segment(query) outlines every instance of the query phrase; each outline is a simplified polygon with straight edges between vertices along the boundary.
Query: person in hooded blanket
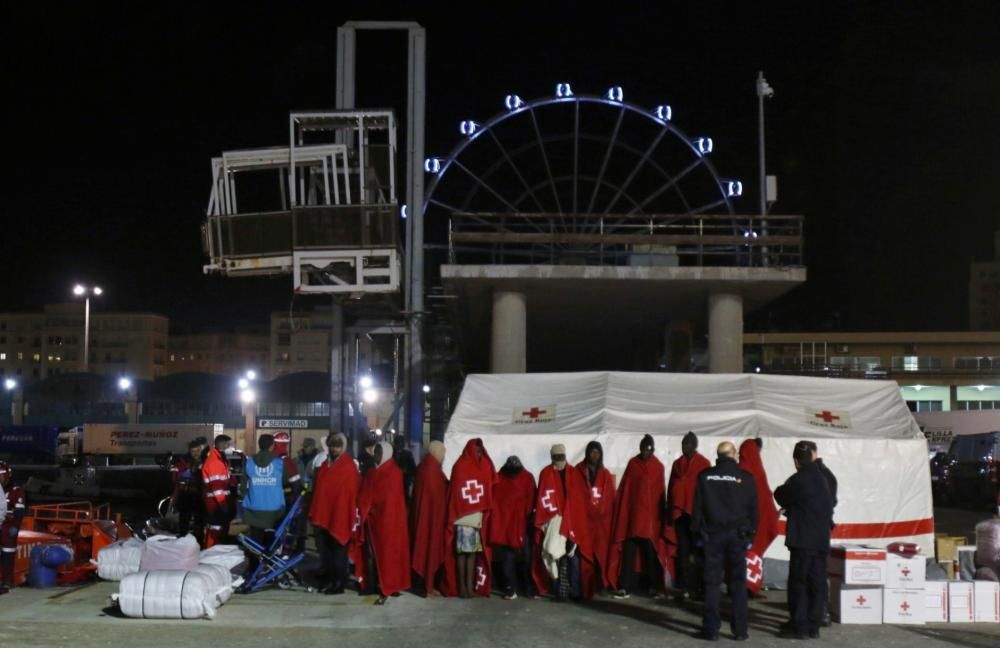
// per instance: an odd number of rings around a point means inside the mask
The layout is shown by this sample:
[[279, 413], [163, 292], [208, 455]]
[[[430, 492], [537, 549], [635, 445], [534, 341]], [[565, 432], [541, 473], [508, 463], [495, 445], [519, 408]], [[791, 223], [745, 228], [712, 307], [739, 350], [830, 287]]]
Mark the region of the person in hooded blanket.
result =
[[587, 486], [579, 472], [567, 464], [565, 445], [556, 443], [550, 450], [552, 463], [540, 472], [535, 509], [535, 525], [536, 555], [533, 572], [534, 581], [539, 593], [550, 592], [555, 601], [580, 600], [588, 594], [582, 586], [581, 563], [593, 561], [593, 546], [590, 540], [586, 508], [588, 495]]
[[403, 472], [393, 460], [393, 447], [390, 443], [380, 442], [375, 447], [373, 454], [375, 465], [363, 478], [358, 496], [358, 506], [361, 525], [359, 531], [363, 539], [364, 556], [358, 567], [358, 579], [363, 591], [374, 589], [380, 594], [375, 603], [382, 606], [389, 596], [396, 596], [411, 586], [411, 567], [407, 512], [404, 490]]
[[703, 587], [701, 572], [697, 558], [696, 539], [691, 527], [695, 495], [699, 476], [701, 472], [711, 467], [711, 462], [698, 451], [698, 437], [690, 430], [682, 439], [682, 454], [672, 464], [667, 493], [667, 506], [668, 524], [665, 535], [667, 542], [667, 565], [673, 567], [673, 579], [678, 592], [678, 599], [682, 600], [691, 596], [700, 598]]
[[412, 547], [412, 569], [422, 583], [427, 596], [439, 596], [438, 590], [445, 554], [444, 536], [447, 519], [447, 501], [448, 481], [444, 473], [442, 464], [445, 456], [445, 445], [439, 441], [433, 441], [429, 444], [427, 454], [422, 458], [415, 475], [409, 521]]
[[309, 518], [314, 528], [317, 547], [322, 567], [320, 574], [321, 583], [319, 591], [326, 594], [341, 594], [348, 580], [348, 555], [357, 565], [359, 557], [354, 534], [358, 527], [358, 516], [357, 500], [361, 479], [357, 464], [347, 449], [346, 435], [334, 432], [327, 437], [326, 444], [328, 450], [325, 461], [316, 468], [314, 475], [313, 493], [310, 503]]
[[603, 447], [598, 441], [590, 441], [586, 448], [584, 460], [575, 467], [580, 473], [588, 489], [587, 506], [586, 505], [588, 529], [593, 548], [594, 559], [592, 563], [586, 561], [581, 565], [583, 586], [588, 598], [596, 591], [611, 588], [607, 565], [607, 559], [611, 536], [616, 492], [614, 475], [603, 466]]
[[738, 467], [752, 475], [757, 493], [758, 523], [752, 544], [747, 553], [748, 570], [747, 585], [752, 594], [758, 593], [763, 583], [763, 556], [778, 534], [779, 514], [773, 498], [761, 457], [763, 441], [758, 438], [746, 440], [740, 444]]
[[474, 594], [489, 596], [491, 589], [490, 565], [492, 558], [492, 551], [488, 541], [492, 519], [494, 485], [496, 477], [494, 465], [480, 439], [476, 438], [468, 441], [461, 455], [452, 467], [448, 493], [448, 505], [445, 530], [445, 578], [442, 591], [447, 595], [468, 598]]
[[639, 453], [629, 461], [619, 487], [608, 554], [608, 576], [616, 598], [625, 599], [638, 589], [638, 580], [636, 571], [637, 561], [641, 567], [646, 586], [651, 596], [659, 597], [664, 585], [663, 572], [666, 562], [666, 545], [663, 535], [665, 523], [665, 498], [666, 486], [664, 466], [656, 456], [653, 437], [647, 434], [641, 440]]
[[489, 539], [498, 573], [497, 582], [506, 600], [515, 600], [519, 593], [529, 596], [533, 594], [531, 586], [531, 521], [535, 504], [536, 486], [534, 476], [524, 468], [517, 456], [510, 456], [498, 473], [494, 491], [494, 508]]

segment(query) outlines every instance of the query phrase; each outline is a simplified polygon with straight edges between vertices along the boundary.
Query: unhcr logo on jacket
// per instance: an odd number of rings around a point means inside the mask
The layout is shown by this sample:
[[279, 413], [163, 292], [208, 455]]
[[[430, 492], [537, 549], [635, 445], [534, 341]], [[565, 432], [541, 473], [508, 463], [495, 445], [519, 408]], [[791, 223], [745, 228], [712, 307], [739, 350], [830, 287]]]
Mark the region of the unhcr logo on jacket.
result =
[[250, 478], [254, 487], [265, 487], [277, 485], [277, 478], [274, 474], [274, 466], [273, 462], [263, 467], [258, 466], [253, 461], [253, 473]]

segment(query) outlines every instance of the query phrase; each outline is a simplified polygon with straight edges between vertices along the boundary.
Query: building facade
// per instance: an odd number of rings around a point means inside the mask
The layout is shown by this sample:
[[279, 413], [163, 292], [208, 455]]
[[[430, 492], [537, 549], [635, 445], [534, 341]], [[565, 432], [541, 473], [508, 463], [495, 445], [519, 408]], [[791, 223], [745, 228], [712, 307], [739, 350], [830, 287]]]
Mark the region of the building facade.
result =
[[992, 261], [971, 264], [970, 269], [969, 298], [970, 330], [993, 331], [1000, 331], [1000, 229], [994, 235], [994, 257]]
[[256, 371], [260, 379], [266, 380], [270, 378], [270, 357], [269, 336], [262, 334], [240, 333], [205, 333], [203, 334], [171, 335], [168, 344], [168, 358], [166, 373], [171, 374], [187, 372], [197, 372], [224, 375], [240, 375], [249, 370]]
[[[32, 382], [56, 375], [82, 371], [84, 350], [84, 305], [80, 303], [46, 305], [42, 314], [0, 314], [0, 376], [11, 377], [23, 383]], [[103, 375], [117, 375], [152, 381], [165, 373], [169, 321], [165, 316], [148, 313], [95, 313], [92, 308], [90, 320], [89, 347], [89, 372]]]
[[745, 334], [746, 370], [763, 372], [848, 378], [891, 379], [899, 384], [902, 395], [913, 411], [985, 410], [1000, 409], [1000, 331], [962, 332], [783, 333]]

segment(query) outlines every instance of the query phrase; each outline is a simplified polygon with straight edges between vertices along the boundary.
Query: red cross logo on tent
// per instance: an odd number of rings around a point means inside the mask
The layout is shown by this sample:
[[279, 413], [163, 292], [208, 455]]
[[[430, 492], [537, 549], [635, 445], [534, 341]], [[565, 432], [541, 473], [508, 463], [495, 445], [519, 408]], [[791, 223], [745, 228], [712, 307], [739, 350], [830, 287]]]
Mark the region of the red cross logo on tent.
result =
[[752, 583], [759, 583], [762, 581], [763, 573], [763, 562], [761, 557], [755, 554], [751, 555], [748, 554], [746, 558], [747, 572], [747, 582]]
[[554, 513], [559, 512], [556, 506], [550, 499], [554, 493], [554, 489], [546, 489], [545, 493], [541, 499], [542, 507]]
[[600, 500], [602, 497], [602, 495], [599, 488], [595, 486], [591, 488], [592, 494], [592, 498], [595, 500]]
[[911, 606], [905, 601], [903, 601], [900, 605], [900, 607], [903, 611], [904, 613], [908, 612], [908, 611]]
[[479, 588], [483, 587], [486, 583], [487, 577], [486, 573], [484, 569], [481, 565], [477, 565], [477, 576], [476, 587]]
[[355, 520], [352, 526], [352, 531], [357, 531], [360, 527], [361, 522], [359, 509], [356, 508], [355, 515]]
[[867, 601], [867, 600], [863, 595], [859, 595], [859, 596], [856, 600], [856, 601], [860, 606], [864, 606]]
[[911, 572], [908, 567], [904, 566], [901, 572], [904, 577], [908, 577], [909, 576]]
[[533, 420], [537, 419], [540, 416], [547, 413], [547, 411], [533, 406], [527, 411], [522, 412], [522, 415], [530, 418]]
[[824, 411], [815, 414], [814, 416], [817, 418], [821, 418], [824, 422], [829, 424], [836, 420], [840, 420], [841, 417], [833, 414], [832, 412], [824, 410]]
[[461, 490], [461, 496], [471, 504], [475, 504], [479, 503], [486, 489], [476, 480], [468, 480]]

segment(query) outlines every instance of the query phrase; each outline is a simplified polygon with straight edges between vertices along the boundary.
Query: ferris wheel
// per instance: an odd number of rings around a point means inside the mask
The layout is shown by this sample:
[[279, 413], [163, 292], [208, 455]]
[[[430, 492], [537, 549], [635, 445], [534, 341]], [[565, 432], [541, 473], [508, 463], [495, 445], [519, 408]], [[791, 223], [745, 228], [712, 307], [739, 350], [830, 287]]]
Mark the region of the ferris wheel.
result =
[[688, 136], [673, 122], [673, 109], [667, 103], [647, 108], [626, 102], [622, 87], [612, 87], [602, 95], [576, 94], [569, 83], [558, 83], [553, 96], [527, 101], [516, 95], [505, 96], [502, 112], [485, 121], [465, 120], [459, 124], [461, 139], [447, 156], [427, 158], [423, 171], [432, 175], [423, 210], [428, 220], [444, 217], [482, 232], [551, 232], [556, 248], [573, 248], [575, 253], [594, 248], [594, 234], [638, 243], [637, 233], [692, 231], [691, 227], [710, 228], [732, 235], [733, 200], [742, 194], [742, 181], [720, 177], [710, 159], [715, 144], [710, 136]]

